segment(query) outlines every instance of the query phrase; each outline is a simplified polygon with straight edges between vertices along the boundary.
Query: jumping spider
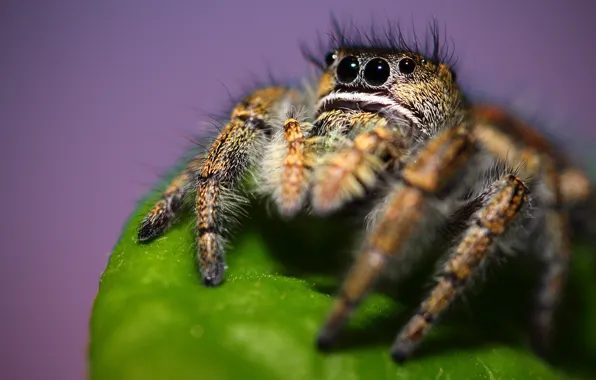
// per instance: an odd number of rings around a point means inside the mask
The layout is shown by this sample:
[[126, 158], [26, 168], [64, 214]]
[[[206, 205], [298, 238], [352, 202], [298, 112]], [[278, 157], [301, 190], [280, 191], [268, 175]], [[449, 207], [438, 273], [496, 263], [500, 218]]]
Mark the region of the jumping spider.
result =
[[138, 240], [144, 242], [161, 235], [170, 226], [187, 192], [196, 190], [198, 257], [204, 286], [212, 287], [222, 283], [225, 268], [224, 245], [228, 223], [238, 202], [238, 185], [248, 172], [258, 173], [256, 190], [269, 194], [280, 213], [288, 218], [305, 209], [322, 216], [366, 198], [372, 199], [367, 233], [358, 257], [346, 278], [316, 342], [321, 350], [333, 344], [345, 323], [388, 266], [398, 266], [407, 254], [420, 249], [446, 224], [462, 226], [454, 237], [447, 261], [441, 266], [433, 289], [397, 337], [390, 352], [397, 362], [405, 360], [469, 281], [503, 245], [520, 242], [543, 258], [545, 267], [536, 301], [532, 336], [536, 348], [546, 348], [555, 308], [561, 295], [571, 253], [569, 240], [568, 213], [570, 206], [585, 200], [590, 192], [590, 182], [541, 135], [519, 119], [492, 105], [471, 104], [457, 85], [453, 69], [440, 53], [438, 35], [433, 33], [431, 54], [406, 45], [401, 34], [380, 41], [377, 37], [356, 41], [336, 32], [335, 45], [320, 64], [321, 72], [316, 91], [276, 86], [255, 90], [233, 109], [229, 121], [205, 154], [198, 155], [172, 182], [138, 228]]

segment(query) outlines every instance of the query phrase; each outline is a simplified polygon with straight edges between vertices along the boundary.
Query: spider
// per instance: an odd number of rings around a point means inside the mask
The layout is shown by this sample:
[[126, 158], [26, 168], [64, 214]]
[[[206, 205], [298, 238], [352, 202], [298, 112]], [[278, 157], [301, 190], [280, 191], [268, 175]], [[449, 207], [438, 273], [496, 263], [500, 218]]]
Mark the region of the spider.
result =
[[356, 201], [369, 200], [366, 233], [354, 264], [347, 274], [316, 342], [320, 349], [331, 348], [356, 307], [373, 288], [388, 267], [398, 267], [414, 252], [426, 252], [444, 229], [451, 230], [452, 242], [428, 296], [396, 337], [390, 353], [397, 363], [407, 359], [458, 295], [501, 248], [516, 242], [537, 253], [545, 263], [533, 316], [532, 340], [537, 349], [547, 348], [555, 309], [559, 302], [571, 254], [568, 221], [569, 208], [586, 200], [591, 190], [587, 177], [530, 125], [500, 107], [472, 103], [459, 88], [452, 65], [441, 49], [437, 28], [431, 28], [432, 42], [429, 49], [406, 43], [401, 32], [363, 38], [349, 37], [336, 27], [331, 48], [323, 61], [308, 56], [320, 68], [317, 88], [273, 86], [256, 89], [233, 108], [226, 126], [203, 154], [198, 154], [172, 182], [138, 227], [138, 240], [143, 243], [163, 234], [173, 222], [187, 193], [196, 191], [198, 258], [203, 284], [208, 288], [221, 284], [225, 270], [224, 247], [229, 234], [227, 226], [242, 202], [239, 185], [249, 172], [255, 174], [257, 185], [247, 190], [268, 194], [280, 214], [288, 218], [304, 211], [323, 216], [353, 205]]

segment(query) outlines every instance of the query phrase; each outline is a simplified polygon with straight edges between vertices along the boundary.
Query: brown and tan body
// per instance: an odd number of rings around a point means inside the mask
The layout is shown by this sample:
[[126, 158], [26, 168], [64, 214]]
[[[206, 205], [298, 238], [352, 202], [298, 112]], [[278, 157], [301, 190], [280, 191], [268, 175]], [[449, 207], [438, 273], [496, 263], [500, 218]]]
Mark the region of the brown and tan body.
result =
[[326, 348], [332, 345], [353, 311], [370, 291], [388, 266], [397, 265], [420, 239], [431, 215], [442, 215], [431, 226], [437, 228], [453, 219], [463, 226], [437, 278], [436, 284], [413, 317], [397, 336], [392, 351], [393, 357], [400, 362], [410, 355], [432, 325], [494, 253], [498, 244], [520, 240], [520, 229], [529, 229], [543, 237], [526, 248], [538, 251], [546, 266], [540, 290], [536, 298], [533, 338], [538, 349], [546, 347], [555, 307], [559, 301], [570, 255], [568, 217], [569, 206], [585, 201], [590, 193], [590, 183], [580, 170], [575, 168], [535, 129], [496, 107], [471, 105], [462, 95], [450, 66], [433, 56], [426, 57], [405, 47], [338, 46], [328, 56], [316, 91], [274, 87], [256, 90], [235, 107], [227, 125], [205, 154], [197, 157], [172, 183], [139, 227], [139, 241], [147, 241], [163, 233], [171, 223], [185, 193], [196, 192], [198, 255], [203, 281], [206, 286], [216, 286], [224, 279], [224, 244], [234, 207], [243, 204], [236, 187], [250, 170], [257, 174], [258, 184], [255, 190], [268, 193], [282, 215], [290, 217], [304, 210], [323, 216], [369, 194], [369, 189], [385, 192], [371, 210], [372, 220], [359, 256], [344, 281], [342, 288], [318, 338], [319, 347]]

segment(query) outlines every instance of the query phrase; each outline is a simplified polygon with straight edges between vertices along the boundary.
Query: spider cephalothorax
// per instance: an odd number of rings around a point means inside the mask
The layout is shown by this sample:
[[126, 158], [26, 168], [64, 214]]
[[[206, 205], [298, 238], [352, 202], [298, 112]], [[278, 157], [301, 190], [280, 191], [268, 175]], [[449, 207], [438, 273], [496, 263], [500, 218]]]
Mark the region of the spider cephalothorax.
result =
[[[449, 63], [438, 55], [438, 37], [433, 33], [433, 53], [426, 55], [403, 44], [403, 36], [389, 36], [388, 43], [359, 44], [340, 36], [320, 66], [321, 70], [317, 91], [276, 86], [255, 90], [235, 107], [226, 126], [205, 153], [199, 155], [177, 176], [139, 227], [139, 241], [147, 241], [163, 233], [172, 222], [186, 193], [196, 193], [198, 256], [204, 285], [215, 286], [222, 282], [225, 268], [224, 247], [229, 223], [236, 207], [243, 204], [236, 187], [249, 171], [256, 173], [257, 184], [253, 190], [269, 194], [280, 213], [288, 218], [301, 211], [324, 215], [373, 194], [367, 233], [354, 266], [348, 274], [317, 342], [321, 348], [330, 346], [353, 311], [388, 266], [398, 266], [408, 254], [432, 242], [437, 229], [451, 230], [455, 242], [438, 274], [435, 287], [396, 339], [391, 353], [398, 362], [410, 355], [434, 322], [503, 243], [521, 242], [527, 251], [535, 251], [544, 261], [545, 268], [537, 299], [533, 336], [537, 347], [545, 347], [565, 276], [570, 253], [567, 223], [569, 207], [586, 199], [590, 189], [586, 177], [567, 163], [547, 141], [526, 124], [498, 108], [467, 103], [457, 84]], [[540, 236], [531, 240], [520, 236]]]
[[335, 109], [350, 109], [376, 113], [381, 111], [390, 117], [393, 113], [405, 119], [426, 135], [431, 135], [433, 130], [457, 120], [461, 115], [462, 98], [450, 68], [444, 63], [436, 64], [417, 54], [410, 52], [401, 52], [388, 49], [370, 48], [348, 48], [331, 51], [326, 58], [327, 67], [321, 79], [318, 94], [317, 113]]

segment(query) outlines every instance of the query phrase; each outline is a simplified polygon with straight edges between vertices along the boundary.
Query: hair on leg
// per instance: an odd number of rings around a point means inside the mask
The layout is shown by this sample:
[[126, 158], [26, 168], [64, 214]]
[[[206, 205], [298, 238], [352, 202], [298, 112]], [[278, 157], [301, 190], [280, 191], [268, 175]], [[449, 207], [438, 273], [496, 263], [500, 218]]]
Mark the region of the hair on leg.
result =
[[270, 133], [270, 122], [278, 106], [286, 105], [293, 92], [279, 87], [271, 87], [255, 91], [234, 108], [229, 122], [208, 150], [202, 165], [196, 174], [197, 191], [196, 204], [198, 247], [198, 257], [204, 285], [213, 286], [220, 284], [223, 279], [225, 267], [224, 248], [227, 232], [225, 225], [232, 216], [233, 207], [239, 205], [235, 190], [238, 183], [244, 176], [248, 168], [257, 163], [261, 156]]
[[438, 275], [437, 282], [426, 299], [422, 303], [415, 314], [401, 331], [394, 342], [391, 353], [395, 361], [402, 362], [411, 354], [427, 333], [437, 319], [452, 303], [457, 295], [480, 269], [494, 250], [496, 244], [510, 228], [512, 224], [518, 217], [522, 209], [528, 202], [529, 190], [521, 180], [511, 174], [494, 183], [488, 193], [482, 196], [483, 200], [481, 208], [474, 213], [460, 241]]
[[[173, 179], [162, 195], [160, 200], [155, 204], [138, 226], [138, 240], [141, 242], [147, 242], [161, 235], [170, 227], [174, 220], [177, 212], [181, 207], [183, 203], [183, 199], [189, 187], [191, 177], [188, 168]], [[195, 158], [192, 162], [200, 162], [202, 158]]]
[[396, 188], [389, 194], [386, 205], [366, 238], [364, 248], [342, 284], [340, 292], [336, 299], [317, 340], [318, 348], [327, 349], [335, 342], [340, 331], [356, 307], [371, 289], [391, 258], [402, 253], [403, 249], [416, 233], [416, 229], [422, 224], [430, 198], [445, 188], [469, 161], [475, 150], [466, 129], [458, 127], [446, 131], [430, 141], [406, 165], [402, 171], [403, 185]]

